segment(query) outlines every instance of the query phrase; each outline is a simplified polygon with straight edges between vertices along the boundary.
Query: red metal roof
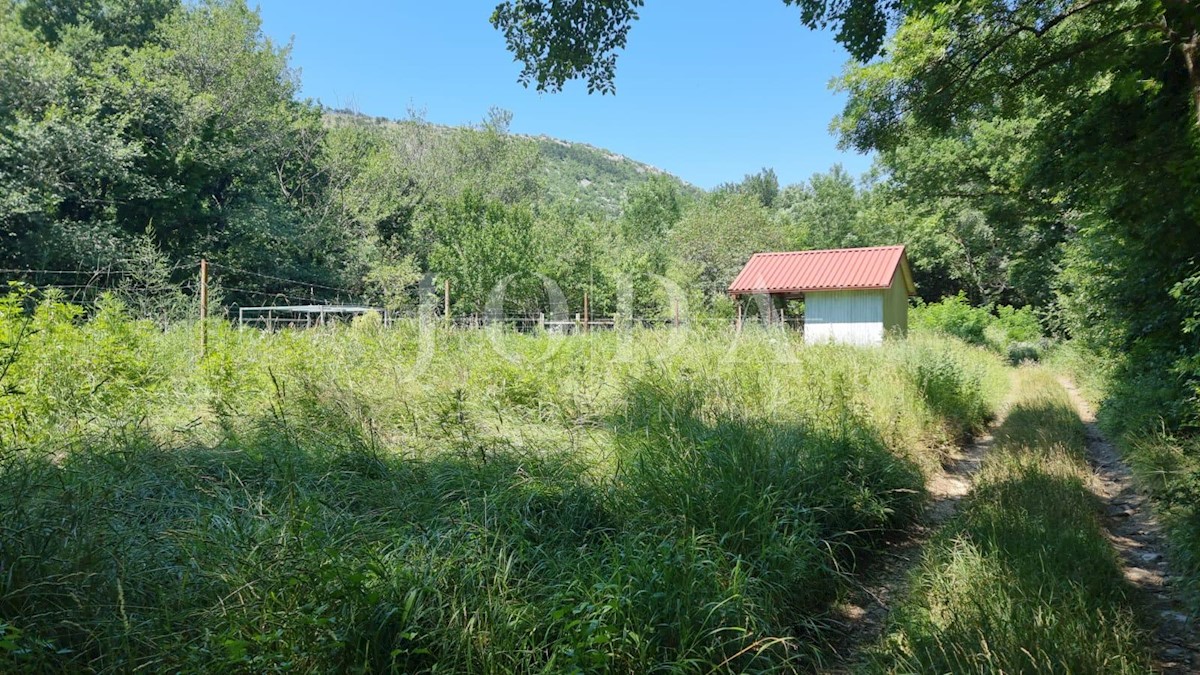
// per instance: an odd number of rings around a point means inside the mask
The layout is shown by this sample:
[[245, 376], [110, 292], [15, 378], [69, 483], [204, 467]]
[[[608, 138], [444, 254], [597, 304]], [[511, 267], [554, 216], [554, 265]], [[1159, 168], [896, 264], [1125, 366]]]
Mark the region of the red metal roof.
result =
[[862, 289], [884, 289], [890, 287], [898, 265], [902, 265], [904, 283], [908, 294], [915, 294], [902, 245], [880, 247], [762, 253], [754, 254], [729, 287], [729, 293], [733, 295], [764, 293], [800, 293], [812, 291]]

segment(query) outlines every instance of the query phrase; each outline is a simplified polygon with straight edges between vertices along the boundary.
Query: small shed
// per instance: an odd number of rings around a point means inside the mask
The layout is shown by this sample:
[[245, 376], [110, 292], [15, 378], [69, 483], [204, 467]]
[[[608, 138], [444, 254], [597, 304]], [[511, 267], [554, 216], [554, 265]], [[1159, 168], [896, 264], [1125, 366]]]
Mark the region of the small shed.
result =
[[760, 253], [753, 255], [729, 287], [729, 294], [737, 301], [739, 329], [741, 325], [746, 297], [758, 297], [768, 321], [776, 320], [778, 306], [790, 300], [804, 300], [803, 327], [806, 343], [829, 341], [858, 344], [880, 344], [887, 334], [907, 334], [908, 297], [916, 293], [903, 245], [879, 247]]

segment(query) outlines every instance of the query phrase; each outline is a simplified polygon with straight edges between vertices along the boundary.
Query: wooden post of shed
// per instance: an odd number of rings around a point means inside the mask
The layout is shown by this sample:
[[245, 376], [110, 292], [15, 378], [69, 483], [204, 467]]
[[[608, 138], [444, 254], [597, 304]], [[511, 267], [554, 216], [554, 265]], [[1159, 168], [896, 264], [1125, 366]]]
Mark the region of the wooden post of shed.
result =
[[206, 323], [208, 305], [207, 290], [208, 276], [207, 261], [203, 258], [200, 262], [199, 308], [200, 316], [200, 354], [202, 359], [206, 356], [207, 348], [207, 321]]
[[744, 307], [741, 296], [736, 296], [736, 301], [735, 299], [737, 313], [736, 324], [736, 331], [740, 333], [742, 330], [743, 323]]

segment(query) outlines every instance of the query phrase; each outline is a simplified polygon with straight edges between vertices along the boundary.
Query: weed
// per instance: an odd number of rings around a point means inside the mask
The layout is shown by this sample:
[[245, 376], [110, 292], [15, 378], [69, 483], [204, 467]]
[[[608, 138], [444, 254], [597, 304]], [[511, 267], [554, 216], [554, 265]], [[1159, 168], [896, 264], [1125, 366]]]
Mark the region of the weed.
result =
[[935, 537], [915, 572], [907, 595], [892, 615], [888, 634], [873, 656], [871, 669], [880, 672], [944, 672], [967, 673], [1014, 672], [1146, 672], [1149, 667], [1148, 653], [1130, 605], [1118, 563], [1100, 527], [1094, 495], [1087, 489], [1088, 471], [1083, 455], [1083, 428], [1066, 394], [1047, 372], [1024, 368], [1020, 373], [1020, 393], [1006, 419], [995, 435], [995, 443], [959, 515]]
[[15, 303], [0, 316], [0, 336], [33, 327], [12, 351], [0, 419], [0, 670], [286, 670], [406, 671], [791, 671], [815, 668], [826, 656], [830, 606], [859, 561], [890, 532], [911, 524], [922, 505], [923, 471], [936, 465], [950, 429], [975, 429], [991, 413], [1002, 371], [996, 358], [950, 340], [929, 338], [877, 348], [806, 347], [787, 334], [653, 331], [571, 337], [508, 335], [371, 324], [269, 334], [212, 323], [207, 357], [195, 360], [196, 326], [159, 327], [127, 319], [119, 303], [107, 301], [86, 321], [80, 309], [52, 300], [29, 315]]

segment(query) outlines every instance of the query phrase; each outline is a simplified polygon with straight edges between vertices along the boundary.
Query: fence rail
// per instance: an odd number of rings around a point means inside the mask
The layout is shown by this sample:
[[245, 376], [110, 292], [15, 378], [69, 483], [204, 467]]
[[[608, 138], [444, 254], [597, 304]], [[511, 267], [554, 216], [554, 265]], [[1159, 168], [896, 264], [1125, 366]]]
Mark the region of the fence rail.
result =
[[[173, 293], [179, 298], [201, 299], [199, 305], [192, 305], [187, 314], [211, 319], [205, 299], [211, 282], [224, 291], [262, 300], [254, 306], [232, 303], [225, 305], [225, 316], [232, 319], [235, 311], [239, 327], [270, 330], [314, 328], [348, 321], [371, 312], [377, 313], [385, 327], [400, 321], [419, 319], [458, 329], [497, 327], [528, 333], [572, 334], [652, 327], [683, 328], [696, 326], [740, 328], [741, 324], [760, 324], [803, 331], [803, 318], [785, 316], [781, 310], [774, 310], [766, 316], [746, 316], [741, 319], [688, 317], [675, 303], [670, 316], [638, 317], [623, 315], [594, 315], [589, 312], [589, 294], [584, 295], [582, 313], [544, 312], [495, 316], [475, 313], [451, 314], [451, 284], [445, 280], [441, 282], [439, 306], [391, 312], [365, 301], [347, 305], [344, 299], [365, 300], [348, 289], [258, 272], [229, 265], [202, 260], [160, 267], [151, 274], [146, 270], [114, 269], [45, 270], [21, 268], [0, 268], [0, 281], [25, 281], [39, 291], [58, 289], [67, 301], [78, 304], [93, 302], [102, 292], [117, 291], [131, 297], [140, 310], [147, 310], [148, 303], [138, 302], [139, 294]], [[247, 281], [249, 277], [287, 284], [288, 292], [223, 285], [220, 276], [222, 271], [236, 275], [233, 280]], [[177, 280], [181, 270], [195, 270], [197, 275], [188, 279]], [[161, 323], [168, 321], [164, 312], [146, 316]], [[317, 290], [339, 297], [317, 298]], [[177, 320], [180, 307], [176, 305], [170, 314]], [[307, 289], [307, 296], [295, 295], [296, 289]], [[147, 276], [155, 276], [152, 282], [142, 281]], [[171, 274], [176, 281], [166, 281]]]

